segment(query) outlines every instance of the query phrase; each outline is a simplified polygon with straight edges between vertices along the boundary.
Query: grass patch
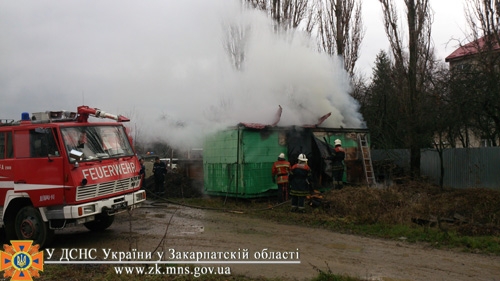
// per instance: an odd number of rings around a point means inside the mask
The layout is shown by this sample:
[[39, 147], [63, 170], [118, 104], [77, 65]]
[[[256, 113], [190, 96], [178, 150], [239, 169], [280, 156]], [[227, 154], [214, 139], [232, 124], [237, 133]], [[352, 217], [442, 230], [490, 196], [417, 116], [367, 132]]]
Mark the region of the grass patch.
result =
[[[325, 191], [322, 204], [319, 208], [306, 207], [306, 214], [290, 213], [290, 203], [276, 204], [274, 198], [244, 199], [220, 197], [192, 198], [183, 198], [169, 199], [174, 203], [190, 207], [225, 212], [232, 212], [247, 216], [274, 221], [281, 224], [289, 224], [320, 228], [343, 233], [403, 241], [409, 243], [425, 243], [436, 248], [452, 249], [467, 252], [500, 255], [500, 191], [473, 188], [462, 190], [440, 190], [434, 186], [417, 183], [381, 189], [362, 187], [348, 187], [341, 190]], [[217, 281], [221, 280], [236, 281], [259, 280], [264, 281], [285, 280], [264, 278], [254, 279], [243, 276], [206, 275], [196, 278], [190, 275], [178, 275], [172, 276], [160, 275], [116, 274], [112, 266], [100, 266], [76, 265], [74, 266], [51, 266], [46, 269], [38, 280], [83, 280], [152, 280], [206, 280]], [[329, 269], [325, 271], [317, 268], [318, 274], [312, 281], [366, 281], [363, 278], [333, 274]]]
[[418, 183], [411, 183], [406, 185], [380, 189], [364, 187], [350, 187], [339, 190], [333, 190], [323, 193], [323, 204], [317, 208], [306, 206], [307, 214], [290, 213], [290, 203], [276, 204], [274, 198], [244, 199], [219, 197], [182, 199], [176, 202], [192, 207], [224, 211], [231, 211], [258, 218], [262, 218], [284, 224], [293, 224], [320, 228], [345, 233], [411, 242], [423, 242], [437, 248], [452, 248], [468, 252], [500, 255], [500, 206], [500, 191], [477, 188], [441, 191], [435, 186]]

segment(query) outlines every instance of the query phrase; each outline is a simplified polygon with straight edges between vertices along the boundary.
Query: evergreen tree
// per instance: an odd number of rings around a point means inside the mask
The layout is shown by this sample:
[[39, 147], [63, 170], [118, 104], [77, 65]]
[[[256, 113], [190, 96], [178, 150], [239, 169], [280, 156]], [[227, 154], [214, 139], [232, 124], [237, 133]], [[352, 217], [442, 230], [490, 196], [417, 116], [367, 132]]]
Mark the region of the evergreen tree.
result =
[[376, 148], [404, 148], [404, 144], [401, 137], [404, 133], [402, 130], [400, 114], [396, 88], [392, 77], [395, 72], [391, 60], [386, 52], [380, 51], [375, 60], [375, 66], [373, 70], [373, 78], [366, 95], [365, 101], [362, 105], [361, 110], [371, 134], [372, 145]]

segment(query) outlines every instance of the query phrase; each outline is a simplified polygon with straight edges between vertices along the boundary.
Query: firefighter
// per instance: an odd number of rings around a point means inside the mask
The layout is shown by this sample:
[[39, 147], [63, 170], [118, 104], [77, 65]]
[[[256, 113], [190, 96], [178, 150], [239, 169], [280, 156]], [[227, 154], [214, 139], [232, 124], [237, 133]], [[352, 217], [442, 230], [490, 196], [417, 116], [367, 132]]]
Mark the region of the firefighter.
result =
[[155, 160], [153, 166], [153, 174], [155, 183], [155, 187], [154, 191], [157, 195], [161, 195], [165, 194], [164, 187], [165, 177], [167, 170], [166, 164], [164, 162], [160, 161], [160, 157], [155, 157]]
[[332, 161], [332, 173], [333, 183], [334, 189], [342, 189], [343, 187], [344, 162], [345, 158], [345, 152], [343, 148], [342, 147], [342, 143], [340, 139], [336, 139], [334, 142], [335, 147], [334, 150], [330, 156], [325, 159], [327, 159]]
[[307, 163], [308, 159], [306, 158], [305, 154], [300, 154], [298, 157], [298, 163], [291, 167], [289, 179], [290, 179], [290, 193], [292, 200], [292, 206], [291, 211], [296, 212], [305, 213], [305, 197], [309, 195], [310, 193], [312, 182], [312, 173], [310, 168]]
[[140, 166], [140, 171], [139, 173], [141, 177], [141, 189], [145, 189], [144, 188], [146, 177], [146, 170], [144, 162], [144, 158], [140, 158], [139, 160]]
[[272, 170], [272, 179], [273, 183], [277, 183], [278, 189], [278, 193], [277, 195], [279, 203], [283, 202], [288, 201], [288, 179], [290, 168], [290, 162], [286, 161], [284, 153], [280, 153], [277, 161], [273, 163]]

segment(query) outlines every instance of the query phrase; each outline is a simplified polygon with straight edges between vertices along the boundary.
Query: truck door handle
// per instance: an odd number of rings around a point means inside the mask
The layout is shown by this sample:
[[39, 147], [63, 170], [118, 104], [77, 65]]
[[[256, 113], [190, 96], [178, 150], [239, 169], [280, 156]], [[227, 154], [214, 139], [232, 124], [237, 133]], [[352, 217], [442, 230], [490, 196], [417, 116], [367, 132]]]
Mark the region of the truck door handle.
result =
[[26, 184], [26, 181], [24, 180], [19, 180], [14, 182], [16, 184]]

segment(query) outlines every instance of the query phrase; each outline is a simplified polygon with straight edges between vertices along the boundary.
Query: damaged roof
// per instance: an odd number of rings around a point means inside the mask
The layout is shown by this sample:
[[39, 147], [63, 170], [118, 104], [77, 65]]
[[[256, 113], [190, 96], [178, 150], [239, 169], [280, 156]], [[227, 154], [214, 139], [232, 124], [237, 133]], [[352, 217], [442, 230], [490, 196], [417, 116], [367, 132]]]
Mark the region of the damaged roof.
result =
[[[272, 127], [276, 127], [280, 120], [282, 112], [282, 108], [279, 104], [279, 108], [272, 123], [268, 124], [256, 123], [250, 123], [242, 122], [237, 125], [244, 126], [245, 128], [262, 130], [263, 129]], [[321, 125], [327, 118], [331, 116], [331, 112], [324, 115], [319, 118], [316, 124], [307, 124], [301, 125], [301, 127], [308, 128], [315, 128]]]

